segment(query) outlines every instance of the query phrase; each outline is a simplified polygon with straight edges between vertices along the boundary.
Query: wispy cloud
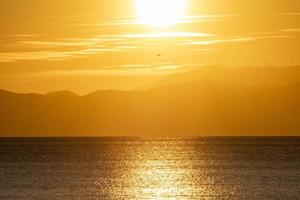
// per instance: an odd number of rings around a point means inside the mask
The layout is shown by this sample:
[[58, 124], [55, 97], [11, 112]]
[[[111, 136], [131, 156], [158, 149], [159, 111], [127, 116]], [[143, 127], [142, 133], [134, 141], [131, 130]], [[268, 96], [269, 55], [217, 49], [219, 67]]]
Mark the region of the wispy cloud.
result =
[[151, 33], [133, 34], [126, 34], [122, 35], [122, 37], [133, 38], [187, 38], [204, 37], [209, 37], [213, 35], [207, 33], [189, 32], [153, 32], [155, 33]]
[[79, 26], [120, 26], [137, 25], [141, 25], [142, 23], [137, 20], [108, 20], [106, 21], [105, 21], [97, 23], [87, 23], [79, 24]]
[[120, 48], [136, 48], [137, 42], [132, 39], [156, 39], [179, 38], [194, 38], [211, 37], [212, 35], [207, 33], [191, 32], [150, 32], [148, 33], [137, 33], [119, 34], [103, 35], [99, 35], [94, 37], [86, 38], [77, 38], [63, 39], [55, 41], [50, 41], [28, 40], [24, 40], [17, 42], [23, 45], [43, 47], [47, 48], [62, 47], [106, 47], [107, 45], [114, 46], [120, 46]]
[[11, 36], [14, 36], [12, 37], [21, 38], [32, 38], [40, 36], [37, 34], [16, 34]]
[[286, 32], [300, 32], [300, 28], [293, 28], [289, 29], [284, 29], [281, 31]]
[[[179, 45], [193, 45], [206, 46], [227, 43], [235, 43], [248, 42], [263, 39], [269, 39], [290, 38], [293, 36], [285, 35], [261, 35], [234, 37], [224, 37], [208, 33], [196, 32], [180, 32], [177, 31], [173, 32], [156, 32], [134, 33], [99, 35], [83, 38], [69, 38], [52, 41], [53, 40], [34, 40], [29, 37], [20, 41], [19, 40], [14, 44], [21, 45], [23, 51], [17, 50], [9, 52], [4, 51], [0, 52], [0, 62], [32, 61], [57, 61], [73, 59], [73, 58], [93, 56], [100, 54], [113, 53], [120, 53], [134, 51], [143, 48], [147, 48], [147, 44], [159, 45], [161, 40], [170, 41], [174, 46], [174, 42]], [[287, 29], [283, 32], [298, 32], [300, 29]], [[205, 48], [203, 49], [196, 49], [196, 51], [206, 51], [211, 48]], [[38, 51], [34, 50], [38, 47]], [[30, 50], [23, 50], [27, 48]]]
[[51, 47], [51, 48], [56, 47], [92, 47], [94, 46], [101, 47], [101, 44], [115, 42], [119, 42], [125, 40], [125, 39], [117, 35], [99, 35], [99, 36], [84, 38], [67, 38], [54, 41], [44, 40], [46, 41], [30, 40], [23, 40], [18, 43], [21, 44], [33, 46], [46, 47], [48, 48]]
[[190, 15], [188, 16], [184, 16], [180, 21], [180, 23], [184, 24], [185, 23], [193, 23], [206, 22], [217, 21], [222, 20], [227, 18], [237, 16], [235, 15]]
[[[17, 47], [22, 45], [22, 48], [28, 48], [29, 50], [5, 52], [0, 52], [0, 62], [32, 61], [53, 61], [66, 60], [78, 57], [93, 56], [102, 53], [110, 53], [114, 52], [118, 53], [132, 51], [143, 47], [144, 43], [139, 40], [144, 39], [164, 39], [187, 38], [203, 38], [213, 36], [209, 34], [194, 32], [151, 32], [149, 33], [138, 33], [122, 34], [100, 35], [84, 38], [72, 38], [62, 39], [54, 41], [50, 40], [33, 40], [29, 37], [15, 43], [16, 48]], [[35, 51], [36, 47], [40, 50]]]
[[[153, 66], [154, 65], [146, 64], [125, 64], [123, 65], [119, 65], [119, 68], [131, 69], [134, 68], [148, 68]], [[116, 66], [112, 67], [112, 68], [116, 68], [114, 67]]]
[[197, 41], [191, 41], [183, 43], [185, 45], [210, 45], [228, 43], [233, 43], [248, 42], [257, 40], [262, 39], [283, 39], [292, 38], [292, 36], [282, 35], [271, 35], [267, 36], [251, 37], [238, 37], [232, 38], [216, 39]]
[[183, 70], [183, 66], [177, 65], [151, 65], [147, 66], [143, 65], [135, 65], [135, 67], [114, 66], [108, 67], [104, 67], [100, 69], [88, 69], [66, 70], [54, 70], [34, 73], [26, 74], [24, 75], [29, 76], [44, 76], [48, 77], [55, 76], [53, 77], [62, 76], [118, 76], [139, 75], [149, 75], [153, 74], [154, 75], [175, 73], [180, 71], [184, 71], [187, 69]]
[[182, 65], [180, 65], [172, 63], [156, 63], [152, 64], [129, 64], [119, 65], [115, 66], [105, 67], [105, 69], [124, 70], [149, 70], [166, 69], [177, 69], [182, 67]]
[[113, 48], [110, 49], [108, 48], [103, 49], [99, 48], [95, 48], [93, 49], [86, 49], [74, 51], [37, 51], [17, 52], [4, 52], [0, 53], [0, 62], [6, 62], [27, 61], [56, 61], [67, 60], [76, 57], [81, 57], [94, 55], [103, 52], [121, 52], [124, 50]]
[[118, 46], [114, 48], [116, 49], [127, 50], [131, 50], [143, 48], [139, 46]]
[[93, 41], [72, 41], [74, 42], [68, 41], [22, 41], [20, 42], [21, 44], [37, 46], [52, 47], [71, 47], [86, 46], [93, 45], [96, 43]]
[[225, 43], [238, 42], [242, 42], [251, 41], [255, 39], [253, 38], [232, 38], [230, 39], [217, 39], [209, 40], [197, 41], [193, 41], [185, 43], [185, 44], [190, 45], [209, 45]]
[[285, 15], [294, 16], [300, 16], [300, 12], [293, 12], [289, 13], [285, 13]]
[[[133, 26], [140, 25], [144, 25], [144, 23], [142, 20], [136, 19], [129, 19], [125, 20], [107, 20], [97, 23], [82, 23], [78, 25], [81, 26], [126, 26], [135, 25]], [[188, 16], [181, 17], [183, 18], [179, 21], [179, 24], [190, 23], [195, 23], [207, 21], [214, 21], [219, 20], [230, 17], [235, 16], [233, 15], [188, 15]]]

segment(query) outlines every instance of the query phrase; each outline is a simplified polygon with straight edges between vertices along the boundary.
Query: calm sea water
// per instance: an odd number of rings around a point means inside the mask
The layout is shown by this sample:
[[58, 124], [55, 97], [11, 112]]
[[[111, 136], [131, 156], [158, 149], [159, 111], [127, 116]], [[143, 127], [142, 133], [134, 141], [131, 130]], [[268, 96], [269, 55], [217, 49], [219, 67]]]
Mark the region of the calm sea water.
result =
[[115, 138], [69, 138], [35, 139], [31, 138], [25, 139], [0, 139], [0, 199], [24, 199], [28, 200], [33, 199], [59, 200], [72, 199], [84, 200], [95, 199], [190, 199], [300, 199], [300, 138], [252, 138], [183, 138], [171, 139], [163, 138], [159, 139]]

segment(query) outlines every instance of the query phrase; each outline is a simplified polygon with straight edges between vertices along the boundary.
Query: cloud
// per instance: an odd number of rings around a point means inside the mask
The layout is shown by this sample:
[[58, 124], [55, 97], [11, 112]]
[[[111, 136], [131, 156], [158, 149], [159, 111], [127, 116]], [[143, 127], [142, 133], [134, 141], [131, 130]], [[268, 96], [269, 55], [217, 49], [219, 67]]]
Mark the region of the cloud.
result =
[[54, 41], [44, 40], [46, 41], [28, 40], [24, 40], [19, 42], [19, 44], [22, 44], [32, 46], [44, 47], [48, 48], [59, 47], [93, 47], [95, 46], [100, 47], [101, 44], [108, 43], [123, 41], [125, 39], [120, 37], [122, 36], [108, 35], [101, 35], [99, 36], [84, 38], [68, 38]]
[[122, 52], [125, 50], [113, 48], [109, 49], [109, 48], [100, 49], [102, 48], [95, 48], [93, 49], [86, 49], [74, 51], [38, 51], [18, 52], [4, 52], [0, 53], [0, 62], [6, 62], [27, 61], [58, 61], [67, 60], [76, 57], [90, 56], [93, 55], [103, 52]]
[[139, 75], [152, 75], [167, 74], [174, 73], [184, 70], [183, 66], [177, 65], [148, 65], [150, 66], [142, 65], [137, 65], [130, 67], [125, 67], [121, 65], [119, 66], [114, 66], [106, 67], [99, 69], [88, 69], [66, 70], [54, 70], [34, 73], [26, 74], [23, 75], [31, 77], [38, 76], [52, 77], [63, 76], [118, 76]]
[[120, 26], [137, 25], [141, 25], [142, 23], [137, 20], [109, 20], [107, 21], [106, 21], [98, 23], [89, 23], [79, 24], [79, 26]]
[[262, 39], [281, 39], [292, 38], [292, 36], [282, 35], [270, 35], [268, 36], [250, 37], [238, 37], [234, 38], [216, 39], [207, 40], [197, 41], [193, 41], [185, 42], [184, 45], [204, 45], [202, 46], [209, 45], [219, 44], [228, 43], [233, 43], [248, 42], [257, 40]]
[[100, 35], [88, 38], [70, 38], [53, 41], [45, 40], [46, 41], [30, 40], [23, 40], [18, 42], [18, 44], [26, 45], [30, 47], [49, 48], [71, 47], [86, 48], [91, 47], [114, 48], [112, 47], [121, 48], [125, 48], [129, 49], [134, 48], [138, 48], [136, 45], [138, 44], [136, 39], [155, 39], [178, 38], [193, 38], [210, 37], [214, 35], [208, 34], [209, 33], [190, 32], [151, 32], [147, 33], [136, 33], [122, 34]]
[[237, 16], [235, 15], [191, 15], [183, 17], [181, 21], [179, 22], [183, 24], [186, 23], [193, 23], [206, 22], [217, 21], [227, 18]]
[[[96, 37], [84, 38], [75, 38], [63, 39], [55, 41], [51, 41], [47, 40], [43, 41], [33, 40], [26, 40], [18, 41], [14, 44], [16, 48], [20, 47], [30, 49], [28, 50], [18, 51], [18, 50], [7, 52], [4, 51], [0, 52], [0, 62], [32, 61], [55, 61], [66, 60], [71, 59], [75, 57], [79, 57], [96, 55], [101, 53], [124, 52], [140, 48], [140, 47], [135, 44], [127, 42], [127, 45], [124, 41], [128, 40], [127, 36], [117, 35], [101, 35]], [[36, 47], [40, 50], [35, 51]]]
[[68, 41], [21, 41], [20, 43], [22, 44], [36, 46], [53, 47], [71, 47], [86, 46], [93, 45], [96, 43], [93, 41], [72, 41], [74, 42]]
[[294, 28], [290, 29], [284, 29], [281, 31], [286, 32], [300, 32], [300, 28]]
[[[145, 25], [143, 21], [138, 19], [129, 19], [127, 20], [108, 20], [97, 23], [87, 23], [79, 24], [79, 26], [126, 26], [135, 25], [133, 26], [140, 25]], [[179, 22], [179, 24], [190, 23], [194, 23], [206, 21], [214, 21], [229, 17], [234, 15], [190, 15], [188, 16], [184, 16]]]
[[[122, 65], [119, 65], [118, 68], [121, 69], [134, 69], [139, 68], [137, 69], [144, 68], [149, 68], [153, 66], [154, 65], [146, 64], [126, 64]], [[116, 68], [115, 65], [114, 67], [110, 67], [112, 68]]]
[[[15, 43], [16, 49], [19, 47], [30, 49], [31, 50], [23, 51], [0, 52], [0, 62], [32, 61], [55, 61], [66, 60], [71, 59], [75, 57], [79, 57], [96, 55], [101, 53], [122, 52], [126, 52], [131, 51], [142, 48], [144, 43], [140, 43], [139, 39], [161, 39], [188, 38], [198, 38], [211, 37], [212, 35], [206, 33], [190, 32], [152, 32], [148, 33], [137, 33], [123, 34], [101, 35], [96, 36], [92, 37], [82, 38], [70, 38], [53, 41], [49, 40], [31, 40], [28, 37], [27, 40], [18, 41]], [[40, 50], [35, 51], [36, 47]]]
[[[200, 45], [204, 46], [227, 43], [248, 42], [261, 39], [291, 38], [293, 36], [285, 35], [266, 35], [256, 36], [234, 37], [224, 38], [212, 34], [199, 32], [180, 32], [177, 31], [173, 32], [157, 32], [135, 33], [99, 35], [91, 37], [81, 38], [67, 38], [54, 41], [48, 40], [30, 40], [30, 36], [27, 40], [17, 41], [15, 44], [18, 50], [18, 45], [24, 49], [28, 48], [29, 50], [5, 52], [5, 51], [0, 52], [0, 62], [32, 61], [61, 61], [81, 57], [93, 56], [95, 55], [109, 53], [119, 53], [133, 51], [143, 48], [148, 48], [144, 46], [148, 42], [142, 39], [152, 39], [149, 44], [160, 44], [158, 43], [154, 43], [153, 40], [164, 40], [171, 39], [180, 45]], [[299, 31], [299, 29], [288, 29], [284, 31], [286, 32]], [[206, 48], [199, 51], [205, 51], [210, 48]], [[36, 47], [40, 50], [35, 51]], [[34, 48], [33, 50], [29, 48]]]
[[32, 38], [40, 36], [41, 35], [35, 34], [16, 34], [11, 36], [14, 36], [12, 37], [21, 38]]
[[241, 42], [250, 41], [254, 40], [254, 38], [232, 38], [230, 39], [218, 39], [208, 40], [198, 41], [194, 41], [186, 43], [186, 44], [193, 45], [209, 45], [225, 43], [237, 42]]
[[294, 16], [300, 16], [300, 12], [294, 12], [290, 13], [285, 13], [285, 15]]
[[138, 46], [118, 46], [114, 49], [128, 50], [139, 49], [143, 47]]
[[159, 38], [157, 39], [164, 38], [187, 38], [204, 37], [210, 37], [213, 35], [205, 33], [191, 32], [153, 32], [155, 33], [151, 33], [133, 34], [126, 34], [122, 35], [122, 37], [131, 38]]

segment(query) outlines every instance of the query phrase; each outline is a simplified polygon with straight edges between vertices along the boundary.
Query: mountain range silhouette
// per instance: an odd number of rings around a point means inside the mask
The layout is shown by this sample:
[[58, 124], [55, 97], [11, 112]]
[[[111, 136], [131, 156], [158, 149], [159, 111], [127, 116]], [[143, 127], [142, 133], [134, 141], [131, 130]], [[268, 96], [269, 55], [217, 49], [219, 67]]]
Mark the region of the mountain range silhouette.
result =
[[248, 136], [252, 135], [295, 136], [300, 134], [300, 66], [276, 67], [231, 68], [219, 66], [208, 66], [195, 71], [175, 74], [144, 87], [131, 91], [121, 91], [113, 90], [97, 91], [88, 95], [80, 96], [68, 91], [55, 92], [47, 94], [21, 94], [0, 90], [0, 136], [192, 136], [197, 135], [202, 136]]

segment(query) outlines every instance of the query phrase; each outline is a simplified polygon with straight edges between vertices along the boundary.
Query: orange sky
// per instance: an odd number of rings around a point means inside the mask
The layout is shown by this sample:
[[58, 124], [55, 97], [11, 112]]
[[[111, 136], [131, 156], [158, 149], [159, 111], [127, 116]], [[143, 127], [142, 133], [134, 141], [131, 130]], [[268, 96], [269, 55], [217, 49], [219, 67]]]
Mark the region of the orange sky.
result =
[[[274, 65], [278, 66], [295, 65], [300, 64], [299, 54], [300, 50], [300, 4], [299, 0], [246, 0], [242, 1], [230, 0], [213, 1], [209, 0], [189, 0], [185, 14], [179, 24], [165, 27], [157, 27], [139, 23], [134, 0], [79, 0], [75, 1], [67, 0], [28, 0], [24, 1], [14, 0], [1, 0], [0, 5], [0, 88], [23, 92], [45, 92], [53, 90], [69, 89], [79, 93], [85, 93], [98, 89], [132, 89], [157, 79], [162, 75], [189, 70], [206, 65], [220, 64], [234, 67]], [[124, 77], [131, 77], [124, 81]]]

